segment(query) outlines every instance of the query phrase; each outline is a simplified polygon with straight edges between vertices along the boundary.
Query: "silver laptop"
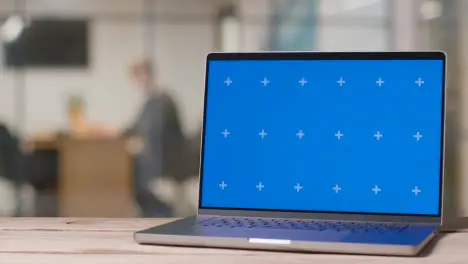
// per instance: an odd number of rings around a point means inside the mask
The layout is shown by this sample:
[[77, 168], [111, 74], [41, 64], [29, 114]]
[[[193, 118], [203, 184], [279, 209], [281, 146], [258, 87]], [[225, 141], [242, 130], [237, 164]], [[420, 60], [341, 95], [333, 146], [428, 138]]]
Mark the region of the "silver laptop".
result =
[[442, 204], [444, 149], [445, 99], [445, 54], [441, 52], [369, 52], [330, 53], [275, 52], [271, 53], [212, 53], [207, 56], [206, 79], [200, 172], [199, 206], [197, 215], [134, 233], [136, 242], [146, 244], [296, 251], [395, 255], [416, 255], [438, 232], [442, 222]]

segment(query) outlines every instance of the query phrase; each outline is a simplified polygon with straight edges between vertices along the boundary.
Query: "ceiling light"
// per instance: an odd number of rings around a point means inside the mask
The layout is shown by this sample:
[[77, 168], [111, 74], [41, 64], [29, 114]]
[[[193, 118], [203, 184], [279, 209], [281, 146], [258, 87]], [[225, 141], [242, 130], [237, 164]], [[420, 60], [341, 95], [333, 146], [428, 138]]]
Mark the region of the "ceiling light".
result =
[[24, 22], [20, 16], [11, 16], [1, 25], [0, 30], [1, 40], [5, 42], [11, 42], [16, 40], [20, 35], [23, 30], [24, 26]]

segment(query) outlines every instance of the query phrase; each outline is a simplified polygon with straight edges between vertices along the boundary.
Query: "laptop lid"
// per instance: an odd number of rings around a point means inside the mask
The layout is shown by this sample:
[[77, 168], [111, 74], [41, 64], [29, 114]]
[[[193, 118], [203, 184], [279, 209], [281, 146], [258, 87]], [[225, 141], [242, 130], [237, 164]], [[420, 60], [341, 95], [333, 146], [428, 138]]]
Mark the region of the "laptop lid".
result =
[[203, 131], [200, 176], [199, 214], [250, 216], [313, 218], [440, 223], [442, 212], [445, 106], [445, 54], [440, 52], [314, 53], [286, 53], [212, 53], [207, 56]]

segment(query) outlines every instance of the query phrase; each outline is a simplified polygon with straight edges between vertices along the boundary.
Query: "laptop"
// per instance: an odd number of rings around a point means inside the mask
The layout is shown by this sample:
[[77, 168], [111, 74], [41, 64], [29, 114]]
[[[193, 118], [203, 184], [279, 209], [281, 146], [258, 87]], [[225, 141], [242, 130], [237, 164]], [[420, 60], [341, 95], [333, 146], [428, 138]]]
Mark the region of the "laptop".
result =
[[446, 54], [439, 52], [348, 52], [333, 53], [311, 52], [267, 52], [263, 53], [212, 53], [207, 56], [205, 97], [200, 169], [199, 202], [197, 215], [134, 233], [135, 242], [144, 244], [293, 251], [416, 256], [438, 232], [442, 222], [442, 202], [444, 155], [445, 93]]

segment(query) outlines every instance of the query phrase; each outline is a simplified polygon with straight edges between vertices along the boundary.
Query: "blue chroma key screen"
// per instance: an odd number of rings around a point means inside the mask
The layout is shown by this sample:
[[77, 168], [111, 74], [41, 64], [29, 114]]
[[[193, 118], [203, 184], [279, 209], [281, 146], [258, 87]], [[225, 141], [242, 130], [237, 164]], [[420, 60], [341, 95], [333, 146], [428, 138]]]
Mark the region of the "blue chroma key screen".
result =
[[430, 215], [438, 215], [441, 176], [444, 64], [442, 60], [405, 60], [216, 60], [208, 62], [202, 171], [201, 208], [216, 208], [281, 210]]

